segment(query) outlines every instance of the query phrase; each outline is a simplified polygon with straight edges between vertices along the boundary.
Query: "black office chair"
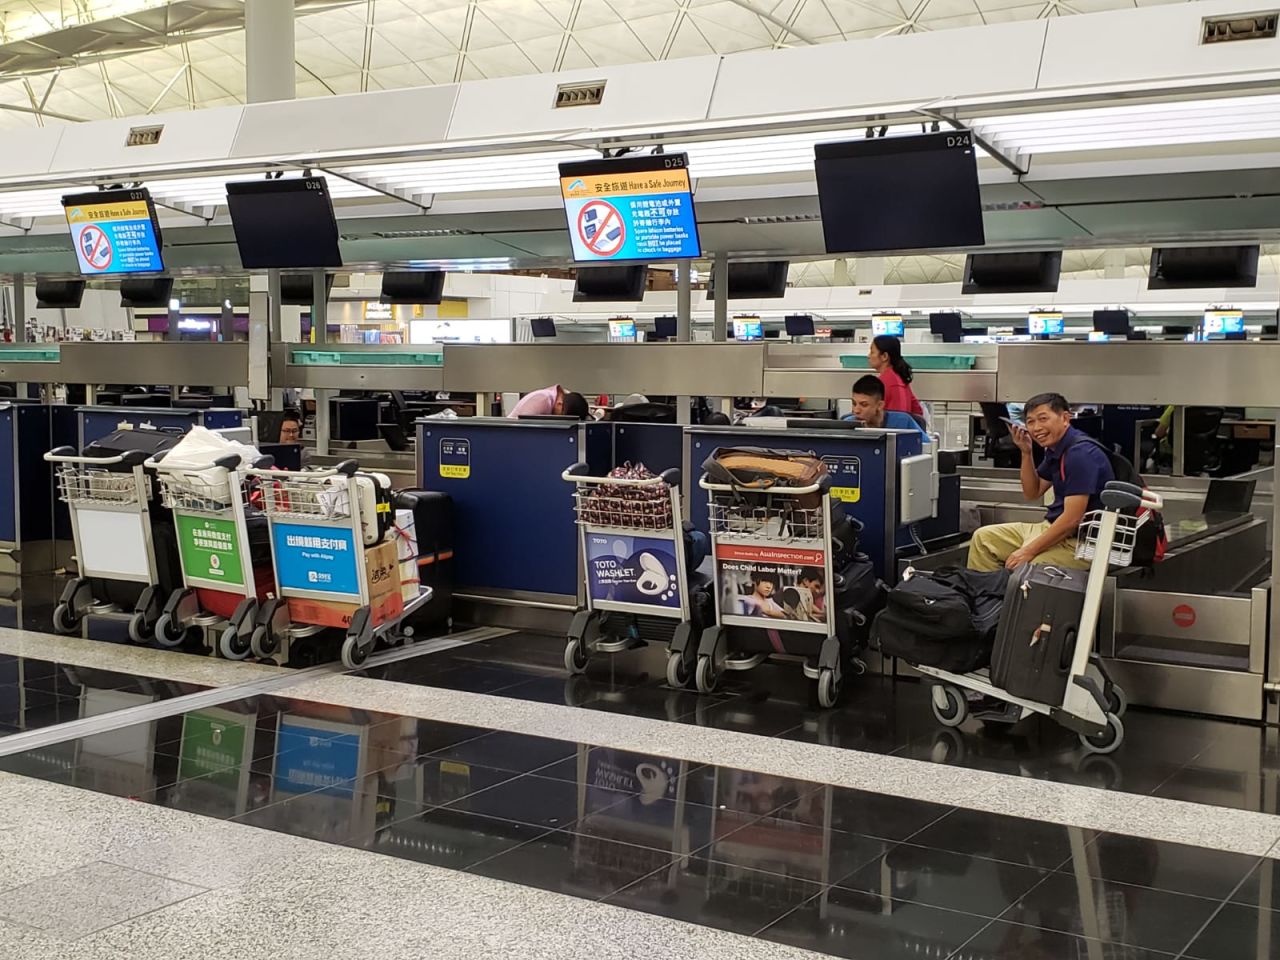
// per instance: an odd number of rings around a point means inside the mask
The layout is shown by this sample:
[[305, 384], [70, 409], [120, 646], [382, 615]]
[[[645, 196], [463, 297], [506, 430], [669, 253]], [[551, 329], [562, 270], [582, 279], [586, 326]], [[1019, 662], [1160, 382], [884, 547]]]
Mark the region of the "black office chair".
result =
[[1218, 433], [1226, 411], [1220, 407], [1187, 407], [1184, 413], [1184, 442], [1183, 469], [1184, 475], [1193, 476], [1212, 473], [1220, 468], [1223, 443]]
[[982, 411], [986, 438], [984, 449], [984, 457], [993, 462], [994, 467], [1017, 469], [1021, 463], [1021, 454], [1012, 438], [1008, 424], [1003, 419], [1009, 416], [1006, 403], [983, 402], [979, 405]]

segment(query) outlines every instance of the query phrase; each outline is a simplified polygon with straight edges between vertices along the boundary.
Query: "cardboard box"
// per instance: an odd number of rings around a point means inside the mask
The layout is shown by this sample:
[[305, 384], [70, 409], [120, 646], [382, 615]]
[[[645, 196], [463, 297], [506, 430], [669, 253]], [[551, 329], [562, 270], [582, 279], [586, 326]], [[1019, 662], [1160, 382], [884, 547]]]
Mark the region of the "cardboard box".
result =
[[365, 552], [366, 575], [371, 602], [391, 593], [400, 594], [400, 572], [396, 541], [387, 539], [376, 546], [367, 548]]
[[[359, 609], [358, 605], [298, 598], [289, 598], [288, 603], [290, 619], [297, 623], [315, 624], [343, 629], [349, 626], [355, 613]], [[373, 622], [376, 626], [400, 616], [403, 612], [403, 598], [397, 589], [371, 601]]]

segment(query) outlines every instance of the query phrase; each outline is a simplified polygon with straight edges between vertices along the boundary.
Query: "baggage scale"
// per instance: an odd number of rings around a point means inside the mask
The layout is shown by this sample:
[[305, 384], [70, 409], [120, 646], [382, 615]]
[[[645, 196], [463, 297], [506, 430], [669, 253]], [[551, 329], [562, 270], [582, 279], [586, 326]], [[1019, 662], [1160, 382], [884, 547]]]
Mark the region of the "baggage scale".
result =
[[[1125, 732], [1121, 718], [1128, 704], [1122, 689], [1111, 682], [1094, 647], [1104, 588], [1110, 566], [1122, 567], [1131, 565], [1139, 528], [1164, 504], [1159, 495], [1131, 484], [1115, 481], [1108, 483], [1100, 496], [1105, 508], [1085, 514], [1079, 527], [1076, 557], [1090, 560], [1082, 613], [1071, 654], [1063, 699], [1061, 703], [1044, 703], [1012, 695], [992, 682], [989, 668], [961, 675], [925, 665], [914, 665], [919, 672], [934, 679], [930, 701], [936, 719], [946, 727], [960, 726], [970, 713], [966, 690], [1012, 705], [1003, 722], [1017, 722], [1033, 714], [1041, 714], [1077, 733], [1086, 751], [1108, 755], [1122, 744]], [[906, 580], [915, 572], [910, 567], [903, 575]], [[1136, 514], [1121, 511], [1144, 509]]]

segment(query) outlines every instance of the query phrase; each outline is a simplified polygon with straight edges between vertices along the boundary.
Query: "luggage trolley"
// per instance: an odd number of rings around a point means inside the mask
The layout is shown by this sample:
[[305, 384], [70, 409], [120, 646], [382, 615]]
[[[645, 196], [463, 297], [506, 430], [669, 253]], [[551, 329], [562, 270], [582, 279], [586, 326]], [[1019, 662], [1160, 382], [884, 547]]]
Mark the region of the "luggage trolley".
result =
[[[53, 626], [56, 633], [73, 634], [87, 614], [123, 613], [118, 605], [95, 595], [92, 580], [100, 579], [145, 585], [133, 614], [143, 626], [139, 634], [129, 633], [136, 642], [145, 643], [150, 639], [145, 625], [155, 624], [162, 599], [154, 587], [159, 581], [156, 542], [152, 525], [152, 481], [144, 470], [147, 452], [135, 451], [106, 458], [79, 456], [72, 447], [59, 447], [43, 455], [56, 469], [59, 497], [68, 505], [79, 576], [67, 584], [53, 612]], [[164, 645], [175, 646], [183, 642], [181, 637]]]
[[[359, 495], [348, 487], [357, 480], [358, 463], [348, 460], [331, 469], [302, 471], [250, 470], [246, 474], [260, 478], [264, 512], [268, 517], [276, 596], [263, 605], [249, 642], [256, 657], [271, 657], [284, 642], [315, 634], [328, 627], [339, 627], [346, 632], [341, 655], [344, 666], [354, 670], [364, 663], [379, 638], [401, 641], [410, 637], [412, 628], [402, 626], [403, 620], [432, 598], [431, 587], [420, 586], [414, 598], [404, 601], [396, 562], [395, 589], [375, 600], [368, 579]], [[413, 509], [417, 499], [401, 494], [398, 508]], [[343, 613], [335, 622], [333, 604]], [[321, 601], [318, 607], [305, 601]]]
[[[1131, 484], [1115, 481], [1108, 483], [1101, 494], [1104, 509], [1085, 514], [1078, 529], [1077, 558], [1090, 560], [1083, 609], [1069, 665], [1062, 703], [1044, 703], [1018, 697], [991, 682], [989, 668], [967, 674], [955, 674], [929, 666], [915, 666], [918, 671], [937, 680], [931, 691], [931, 706], [938, 721], [951, 728], [962, 724], [970, 712], [965, 690], [971, 690], [1016, 707], [1004, 717], [1005, 722], [1018, 722], [1034, 713], [1043, 714], [1077, 733], [1086, 751], [1108, 755], [1120, 746], [1125, 735], [1121, 717], [1128, 703], [1122, 690], [1110, 680], [1094, 647], [1106, 577], [1110, 566], [1127, 567], [1132, 561], [1139, 528], [1164, 504], [1159, 495]], [[1125, 513], [1140, 508], [1146, 512]]]
[[[828, 477], [811, 486], [792, 488], [777, 486], [755, 490], [715, 483], [704, 475], [698, 483], [708, 494], [714, 577], [716, 624], [703, 631], [699, 645], [696, 672], [696, 688], [704, 694], [713, 691], [723, 670], [749, 670], [770, 658], [800, 660], [807, 677], [817, 680], [819, 706], [830, 709], [838, 699], [844, 675], [844, 651], [837, 635], [833, 567], [832, 509]], [[818, 606], [806, 582], [820, 574], [826, 601]], [[747, 655], [732, 655], [735, 647]]]
[[562, 477], [573, 485], [580, 547], [585, 573], [585, 607], [578, 610], [572, 620], [564, 653], [565, 668], [572, 674], [583, 674], [593, 653], [612, 654], [658, 642], [669, 642], [667, 679], [672, 687], [684, 687], [689, 680], [695, 633], [679, 496], [680, 470], [670, 469], [651, 479], [630, 479], [588, 476], [586, 464], [578, 463], [563, 471]]
[[[155, 471], [162, 502], [173, 514], [183, 584], [168, 596], [154, 630], [158, 642], [173, 646], [193, 628], [216, 628], [220, 632], [216, 648], [224, 658], [238, 660], [248, 657], [259, 604], [258, 579], [254, 570], [248, 525], [248, 488], [254, 482], [240, 471], [241, 457], [232, 453], [202, 467], [168, 466], [163, 452], [143, 464]], [[131, 637], [142, 630], [142, 613], [135, 613], [129, 624]], [[265, 457], [254, 465], [259, 468], [270, 467], [273, 458]]]

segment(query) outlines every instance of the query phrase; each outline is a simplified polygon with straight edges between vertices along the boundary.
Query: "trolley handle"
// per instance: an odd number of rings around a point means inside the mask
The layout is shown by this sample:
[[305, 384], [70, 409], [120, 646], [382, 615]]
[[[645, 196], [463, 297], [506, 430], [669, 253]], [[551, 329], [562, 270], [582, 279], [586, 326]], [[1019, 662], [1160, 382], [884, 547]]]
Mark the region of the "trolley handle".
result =
[[591, 476], [586, 473], [587, 465], [579, 463], [568, 468], [562, 472], [562, 479], [573, 483], [587, 485], [605, 485], [629, 487], [651, 487], [662, 484], [672, 487], [680, 486], [681, 478], [679, 469], [671, 468], [665, 471], [659, 476], [648, 479], [629, 479]]
[[1101, 499], [1105, 507], [1112, 510], [1136, 509], [1142, 507], [1151, 510], [1161, 510], [1163, 506], [1163, 499], [1160, 495], [1136, 485], [1118, 481], [1110, 481], [1103, 489]]
[[119, 464], [125, 462], [127, 458], [123, 453], [112, 457], [88, 457], [77, 455], [71, 446], [63, 446], [44, 453], [43, 458], [46, 462], [55, 463], [63, 463], [81, 465], [96, 465], [107, 466]]
[[758, 493], [781, 494], [788, 496], [801, 496], [823, 491], [826, 486], [822, 483], [817, 483], [802, 487], [771, 486], [767, 487], [752, 487], [745, 485], [722, 484], [712, 483], [705, 475], [698, 480], [700, 488], [711, 492], [732, 493]]
[[[253, 476], [280, 481], [295, 479], [300, 479], [306, 481], [316, 481], [325, 480], [340, 475], [340, 471], [337, 467], [321, 469], [311, 469], [295, 471], [264, 468], [260, 466], [255, 466], [244, 471], [247, 476]], [[349, 476], [343, 472], [341, 475]]]
[[239, 454], [229, 454], [222, 456], [206, 465], [198, 466], [187, 465], [176, 467], [171, 467], [163, 460], [168, 451], [161, 451], [143, 462], [143, 466], [152, 469], [156, 469], [162, 472], [187, 472], [198, 471], [215, 467], [221, 468], [227, 471], [232, 471], [238, 468], [243, 460]]

